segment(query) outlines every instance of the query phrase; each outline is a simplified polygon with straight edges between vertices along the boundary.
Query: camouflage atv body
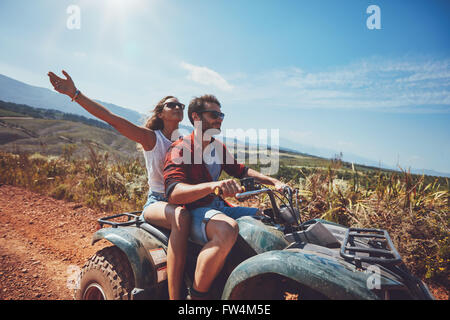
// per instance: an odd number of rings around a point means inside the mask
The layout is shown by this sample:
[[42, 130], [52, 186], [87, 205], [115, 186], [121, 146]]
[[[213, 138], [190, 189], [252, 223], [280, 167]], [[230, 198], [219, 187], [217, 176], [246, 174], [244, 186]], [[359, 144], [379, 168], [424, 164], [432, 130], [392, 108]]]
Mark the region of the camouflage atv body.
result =
[[[214, 299], [284, 299], [288, 296], [300, 299], [434, 299], [427, 287], [407, 270], [386, 231], [374, 229], [354, 229], [319, 219], [311, 220], [301, 224], [296, 224], [294, 215], [286, 213], [286, 208], [277, 208], [276, 203], [271, 202], [277, 214], [272, 214], [270, 219], [259, 219], [244, 217], [237, 219], [240, 231], [238, 238], [211, 290]], [[140, 220], [135, 212], [100, 219], [99, 224], [112, 226], [98, 230], [93, 236], [93, 244], [103, 238], [114, 245], [100, 251], [90, 259], [81, 272], [78, 288], [75, 293], [77, 299], [167, 299], [166, 256], [169, 231], [155, 227]], [[189, 241], [185, 274], [185, 288], [191, 287], [198, 253], [202, 247]], [[117, 223], [111, 220], [120, 216], [128, 216], [129, 221]]]

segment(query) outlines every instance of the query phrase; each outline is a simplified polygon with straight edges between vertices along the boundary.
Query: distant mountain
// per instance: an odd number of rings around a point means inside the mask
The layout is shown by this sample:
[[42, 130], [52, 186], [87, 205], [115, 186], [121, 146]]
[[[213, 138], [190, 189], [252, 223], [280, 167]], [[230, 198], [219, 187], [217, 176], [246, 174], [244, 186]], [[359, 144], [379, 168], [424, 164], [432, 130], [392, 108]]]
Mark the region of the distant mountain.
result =
[[437, 176], [450, 178], [450, 173], [444, 173], [432, 170], [424, 169], [412, 169], [411, 167], [411, 173], [422, 175], [422, 174], [430, 176]]
[[[280, 145], [287, 149], [298, 152], [301, 152], [309, 155], [313, 155], [319, 157], [327, 159], [331, 159], [337, 155], [342, 151], [325, 148], [320, 148], [299, 143], [280, 137]], [[357, 155], [348, 153], [343, 153], [343, 160], [347, 162], [351, 162], [373, 167], [380, 167], [380, 163]], [[381, 165], [382, 169], [383, 168], [391, 169], [396, 170], [382, 164]]]
[[[23, 104], [37, 108], [50, 109], [72, 114], [79, 115], [92, 119], [97, 119], [77, 104], [71, 102], [67, 96], [58, 93], [45, 88], [33, 86], [27, 84], [0, 74], [0, 100], [19, 104]], [[290, 151], [315, 157], [330, 159], [341, 151], [335, 150], [324, 148], [319, 148], [302, 144], [280, 137], [279, 148], [281, 150]], [[136, 111], [121, 107], [114, 104], [96, 100], [114, 113], [121, 116], [138, 125], [142, 125], [146, 116]], [[385, 169], [398, 171], [400, 169], [353, 154], [344, 153], [343, 161]], [[437, 172], [432, 170], [411, 168], [411, 173], [437, 176], [450, 177], [450, 173]], [[191, 132], [193, 127], [180, 125], [183, 134]]]
[[[321, 158], [330, 159], [341, 152], [341, 150], [335, 150], [324, 148], [319, 148], [302, 144], [280, 137], [280, 149], [283, 148], [291, 151], [304, 153], [309, 155], [313, 155]], [[365, 158], [355, 154], [343, 152], [343, 160], [346, 162], [378, 168], [396, 171], [400, 171], [399, 167], [394, 167], [386, 164]], [[450, 173], [439, 172], [434, 170], [410, 168], [410, 172], [414, 174], [422, 175], [423, 174], [431, 176], [450, 177]], [[403, 170], [408, 170], [408, 168], [403, 168]]]
[[23, 118], [28, 117], [38, 119], [65, 120], [79, 122], [89, 125], [94, 126], [101, 128], [116, 131], [113, 127], [106, 123], [97, 119], [88, 118], [81, 115], [70, 114], [55, 110], [50, 109], [36, 108], [21, 104], [17, 104], [0, 100], [0, 121], [8, 118], [9, 117], [16, 117]]
[[[0, 74], [0, 100], [7, 102], [12, 102], [18, 104], [22, 104], [38, 108], [51, 109], [67, 113], [81, 115], [93, 119], [97, 119], [77, 104], [70, 101], [68, 97], [48, 89], [29, 85], [25, 83], [16, 80]], [[105, 106], [112, 112], [123, 117], [132, 122], [141, 126], [146, 116], [138, 112], [112, 104], [96, 100], [98, 102]]]

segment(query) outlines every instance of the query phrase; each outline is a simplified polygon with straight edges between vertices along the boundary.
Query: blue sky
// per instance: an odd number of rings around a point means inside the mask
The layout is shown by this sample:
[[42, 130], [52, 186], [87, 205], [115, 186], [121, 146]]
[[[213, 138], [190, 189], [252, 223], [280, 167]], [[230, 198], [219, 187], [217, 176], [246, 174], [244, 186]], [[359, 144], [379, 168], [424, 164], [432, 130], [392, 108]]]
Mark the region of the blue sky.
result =
[[[404, 168], [430, 169], [450, 173], [450, 36], [450, 2], [446, 0], [370, 1], [358, 0], [272, 1], [266, 0], [229, 1], [111, 0], [32, 1], [2, 0], [0, 4], [0, 73], [30, 84], [51, 88], [45, 75], [49, 71], [68, 70], [80, 90], [91, 97], [146, 113], [165, 95], [175, 95], [187, 104], [192, 97], [208, 93], [215, 94], [221, 102], [225, 113], [224, 129], [231, 128], [280, 129], [280, 137], [308, 146], [343, 152], [345, 160], [352, 160], [350, 155], [357, 155], [391, 167], [399, 164]], [[369, 30], [366, 21], [372, 14], [365, 12], [371, 4], [380, 7], [381, 30]], [[80, 29], [67, 29], [67, 9], [71, 4], [80, 7]]]

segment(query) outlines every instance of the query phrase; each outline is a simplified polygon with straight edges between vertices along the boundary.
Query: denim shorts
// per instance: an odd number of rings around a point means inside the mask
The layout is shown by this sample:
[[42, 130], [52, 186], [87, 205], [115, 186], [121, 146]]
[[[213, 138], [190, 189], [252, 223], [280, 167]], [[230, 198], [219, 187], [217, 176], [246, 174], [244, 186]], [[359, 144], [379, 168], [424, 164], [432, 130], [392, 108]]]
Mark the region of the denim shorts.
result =
[[144, 218], [144, 214], [143, 213], [148, 206], [156, 202], [161, 201], [166, 202], [168, 201], [164, 193], [161, 193], [149, 191], [148, 198], [148, 199], [144, 206], [143, 207], [141, 216], [140, 214], [140, 219], [143, 220]]
[[257, 208], [243, 207], [227, 207], [224, 201], [216, 197], [207, 207], [202, 207], [194, 209], [190, 211], [192, 219], [190, 239], [196, 243], [202, 245], [208, 242], [208, 239], [206, 233], [206, 224], [214, 215], [219, 214], [224, 214], [236, 220], [237, 219], [243, 216], [253, 216], [257, 213], [258, 209]]

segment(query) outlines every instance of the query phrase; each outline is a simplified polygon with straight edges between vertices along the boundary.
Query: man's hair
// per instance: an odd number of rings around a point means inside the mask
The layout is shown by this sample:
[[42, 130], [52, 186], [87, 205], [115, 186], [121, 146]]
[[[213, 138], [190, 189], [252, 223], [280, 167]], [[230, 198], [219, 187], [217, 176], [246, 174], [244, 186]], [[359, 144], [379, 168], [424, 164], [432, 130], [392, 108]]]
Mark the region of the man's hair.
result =
[[200, 112], [205, 110], [206, 104], [207, 103], [214, 103], [220, 106], [221, 106], [220, 103], [217, 98], [213, 95], [204, 95], [200, 97], [195, 97], [190, 103], [188, 109], [188, 116], [190, 121], [194, 126], [194, 121], [192, 117], [192, 113], [195, 112]]

